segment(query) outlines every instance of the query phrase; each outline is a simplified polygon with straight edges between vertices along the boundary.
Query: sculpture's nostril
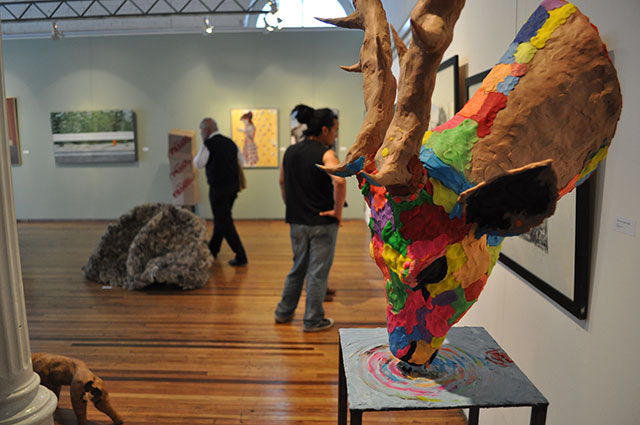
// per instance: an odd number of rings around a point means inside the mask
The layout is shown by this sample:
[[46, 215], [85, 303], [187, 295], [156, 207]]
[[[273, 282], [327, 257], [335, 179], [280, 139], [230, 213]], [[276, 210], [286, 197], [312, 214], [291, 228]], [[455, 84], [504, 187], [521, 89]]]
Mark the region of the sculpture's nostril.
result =
[[410, 344], [409, 350], [407, 352], [404, 356], [400, 357], [400, 360], [409, 363], [409, 361], [413, 355], [417, 347], [417, 343], [415, 341], [411, 341]]
[[429, 291], [426, 287], [427, 286], [421, 286], [420, 288], [422, 292], [422, 295], [426, 303], [429, 299], [429, 298], [431, 295]]

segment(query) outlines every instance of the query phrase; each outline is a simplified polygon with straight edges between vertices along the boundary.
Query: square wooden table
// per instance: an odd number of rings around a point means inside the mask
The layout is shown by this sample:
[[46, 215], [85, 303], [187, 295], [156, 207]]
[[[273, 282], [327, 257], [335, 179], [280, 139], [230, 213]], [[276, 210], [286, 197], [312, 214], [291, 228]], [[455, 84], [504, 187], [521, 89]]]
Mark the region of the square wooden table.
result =
[[545, 425], [548, 403], [546, 399], [502, 349], [483, 327], [453, 327], [449, 332], [443, 345], [429, 368], [411, 367], [392, 356], [389, 350], [387, 329], [383, 328], [367, 329], [340, 329], [339, 400], [338, 425], [347, 425], [347, 410], [349, 409], [352, 425], [361, 425], [364, 411], [454, 409], [469, 408], [469, 424], [477, 425], [481, 408], [532, 406], [530, 425]]

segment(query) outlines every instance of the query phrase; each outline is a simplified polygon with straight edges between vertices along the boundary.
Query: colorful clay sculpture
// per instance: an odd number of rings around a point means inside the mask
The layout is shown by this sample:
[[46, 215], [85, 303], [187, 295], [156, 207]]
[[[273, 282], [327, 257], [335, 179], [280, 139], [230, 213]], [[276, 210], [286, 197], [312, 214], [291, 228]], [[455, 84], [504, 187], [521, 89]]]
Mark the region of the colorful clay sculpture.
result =
[[545, 0], [532, 15], [469, 102], [449, 122], [426, 132], [437, 68], [453, 36], [453, 29], [465, 0], [419, 0], [411, 15], [412, 41], [407, 49], [393, 30], [394, 39], [400, 59], [397, 105], [393, 113], [396, 84], [391, 71], [390, 33], [380, 0], [357, 0], [355, 13], [345, 18], [324, 21], [340, 26], [365, 30], [359, 65], [344, 69], [363, 72], [366, 118], [358, 137], [341, 165], [327, 171], [344, 176], [357, 174], [363, 194], [371, 210], [371, 255], [384, 275], [387, 294], [387, 315], [390, 350], [397, 358], [415, 365], [429, 365], [450, 329], [477, 300], [497, 260], [503, 237], [524, 233], [554, 213], [556, 201], [587, 178], [606, 155], [620, 115], [622, 100], [616, 72], [596, 29], [575, 6], [562, 0]]

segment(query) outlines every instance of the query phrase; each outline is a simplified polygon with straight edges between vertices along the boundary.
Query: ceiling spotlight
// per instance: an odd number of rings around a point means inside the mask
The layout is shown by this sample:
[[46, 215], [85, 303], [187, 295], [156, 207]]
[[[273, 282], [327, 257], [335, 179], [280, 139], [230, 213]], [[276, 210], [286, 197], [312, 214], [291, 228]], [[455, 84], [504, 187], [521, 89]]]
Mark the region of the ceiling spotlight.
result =
[[278, 11], [278, 5], [276, 1], [274, 0], [268, 0], [266, 5], [270, 7], [270, 12], [268, 13], [275, 15]]
[[[283, 28], [283, 20], [277, 16], [273, 17], [270, 13], [263, 18], [264, 22], [265, 28], [268, 32], [272, 32], [276, 30], [279, 30]], [[272, 19], [268, 20], [267, 17], [272, 17]], [[272, 20], [275, 19], [275, 21]]]
[[265, 30], [269, 32], [272, 32], [277, 28], [267, 23], [266, 18], [265, 16], [264, 22], [265, 26]]
[[64, 36], [63, 32], [59, 30], [58, 24], [54, 21], [52, 24], [52, 33], [51, 38], [54, 40], [58, 40], [64, 37]]
[[283, 28], [283, 20], [279, 16], [279, 11], [277, 3], [275, 0], [268, 0], [267, 5], [271, 11], [264, 15], [263, 20], [265, 28], [268, 32], [272, 32]]
[[213, 25], [209, 16], [206, 16], [204, 19], [204, 31], [206, 35], [210, 35], [213, 34], [214, 30], [214, 25]]

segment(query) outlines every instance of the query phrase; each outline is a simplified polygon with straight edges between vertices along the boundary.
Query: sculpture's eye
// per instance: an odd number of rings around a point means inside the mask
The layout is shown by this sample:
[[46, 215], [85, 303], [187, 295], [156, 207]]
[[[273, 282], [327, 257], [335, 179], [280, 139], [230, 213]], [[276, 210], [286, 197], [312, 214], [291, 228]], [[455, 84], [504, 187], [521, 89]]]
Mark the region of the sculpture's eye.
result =
[[427, 284], [439, 282], [445, 278], [448, 270], [447, 261], [446, 256], [443, 256], [432, 263], [418, 274], [417, 279], [419, 286], [423, 286]]
[[414, 289], [414, 291], [421, 289], [424, 300], [427, 301], [430, 295], [429, 291], [426, 287], [427, 284], [439, 282], [443, 280], [446, 276], [448, 271], [448, 268], [446, 256], [443, 256], [432, 263], [418, 274], [417, 278], [418, 284]]

